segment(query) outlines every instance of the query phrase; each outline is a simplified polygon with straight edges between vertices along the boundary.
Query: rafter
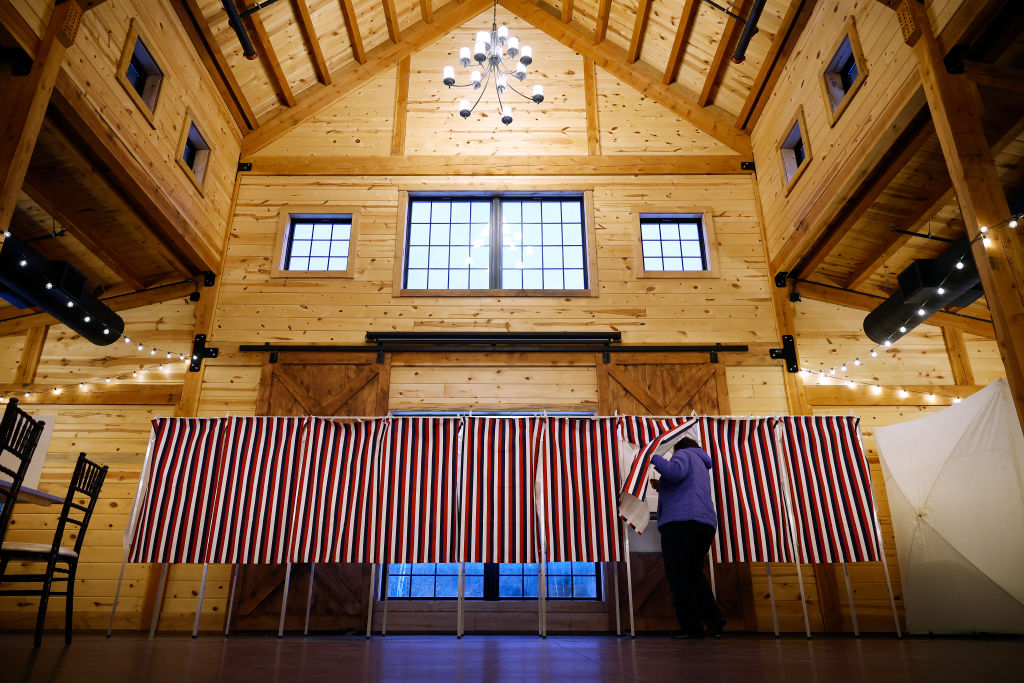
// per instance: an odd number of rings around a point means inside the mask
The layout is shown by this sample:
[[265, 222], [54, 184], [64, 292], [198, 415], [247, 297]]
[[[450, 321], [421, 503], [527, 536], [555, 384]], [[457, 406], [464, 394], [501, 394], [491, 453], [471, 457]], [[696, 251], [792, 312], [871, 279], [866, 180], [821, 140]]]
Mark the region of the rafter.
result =
[[595, 43], [600, 43], [605, 40], [607, 31], [609, 18], [610, 14], [611, 0], [600, 0], [596, 20], [594, 40]]
[[966, 60], [964, 62], [965, 74], [968, 78], [979, 85], [999, 89], [1019, 92], [1024, 79], [1024, 70], [1023, 70]]
[[676, 78], [693, 24], [697, 9], [699, 0], [684, 0], [681, 14], [676, 29], [675, 36], [663, 77], [663, 83], [667, 85], [672, 83]]
[[382, 0], [385, 19], [389, 37], [396, 45], [400, 39], [400, 31], [397, 13], [394, 0]]
[[573, 18], [574, 8], [574, 0], [562, 0], [562, 5], [561, 20], [567, 24], [571, 22]]
[[367, 56], [361, 36], [356, 17], [356, 14], [352, 0], [339, 0], [342, 12], [345, 20], [345, 24], [351, 46], [353, 51], [354, 59], [360, 64], [365, 64], [367, 61]]
[[749, 136], [686, 97], [678, 90], [664, 84], [644, 70], [628, 62], [626, 53], [615, 46], [606, 43], [595, 44], [593, 40], [572, 26], [568, 26], [544, 9], [524, 0], [499, 0], [501, 5], [521, 18], [582, 55], [652, 100], [661, 104], [740, 154], [749, 157], [751, 153]]
[[[740, 22], [727, 15], [722, 36], [717, 46], [715, 54], [711, 63], [701, 91], [697, 99], [698, 104], [705, 107], [710, 100], [720, 78], [740, 26]], [[733, 10], [741, 16], [747, 16], [751, 0], [742, 0]]]
[[433, 19], [432, 0], [420, 0], [421, 17], [424, 23], [432, 23]]
[[251, 155], [288, 132], [295, 126], [307, 120], [365, 83], [392, 68], [402, 59], [437, 41], [478, 15], [492, 4], [487, 0], [468, 0], [464, 4], [449, 3], [435, 13], [435, 21], [430, 24], [419, 22], [405, 31], [402, 41], [398, 44], [385, 43], [364, 54], [364, 62], [333, 74], [333, 83], [329, 86], [314, 84], [305, 90], [294, 107], [280, 110], [263, 122], [259, 128], [243, 138], [241, 153], [243, 159]]
[[293, 0], [297, 9], [304, 38], [313, 57], [314, 65], [320, 82], [326, 85], [331, 83], [330, 73], [323, 54], [322, 48], [314, 27], [308, 7], [305, 0]]
[[824, 230], [824, 239], [820, 240], [801, 261], [793, 274], [799, 277], [808, 277], [819, 267], [875, 202], [882, 193], [929, 139], [934, 136], [934, 128], [923, 112], [918, 120], [897, 143], [893, 155], [879, 163], [880, 172], [863, 187], [839, 213], [837, 220]]
[[284, 104], [291, 106], [295, 105], [296, 100], [273, 46], [259, 11], [250, 14], [249, 18], [255, 30], [255, 40], [258, 53], [277, 92]]
[[650, 10], [650, 0], [638, 0], [638, 5], [633, 30], [629, 47], [627, 51], [627, 60], [631, 65], [638, 60], [642, 43], [643, 36], [645, 32]]

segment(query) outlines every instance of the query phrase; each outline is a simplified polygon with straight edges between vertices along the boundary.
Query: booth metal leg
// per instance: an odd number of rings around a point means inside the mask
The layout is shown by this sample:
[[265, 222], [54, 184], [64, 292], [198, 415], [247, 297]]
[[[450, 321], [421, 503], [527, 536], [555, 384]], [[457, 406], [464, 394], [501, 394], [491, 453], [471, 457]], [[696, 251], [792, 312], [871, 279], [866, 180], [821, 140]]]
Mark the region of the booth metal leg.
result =
[[538, 565], [538, 589], [539, 611], [539, 636], [545, 639], [547, 634], [546, 629], [547, 625], [546, 612], [546, 551], [542, 551], [540, 561]]
[[899, 622], [897, 609], [896, 606], [886, 559], [884, 549], [881, 544], [881, 539], [879, 539], [879, 545], [883, 569], [890, 599], [896, 633], [898, 638], [902, 638], [902, 634]]
[[464, 632], [464, 616], [463, 612], [464, 600], [464, 586], [465, 582], [464, 563], [460, 561], [458, 572], [457, 612], [456, 637], [461, 638]]
[[372, 626], [372, 616], [375, 592], [374, 591], [374, 587], [375, 571], [378, 566], [371, 562], [370, 567], [369, 594], [367, 614], [366, 635], [366, 639], [370, 639]]
[[105, 637], [110, 638], [115, 620], [115, 616], [124, 574], [129, 551], [127, 547], [125, 550], [113, 601], [110, 619]]
[[239, 570], [239, 566], [235, 565], [233, 569], [233, 574], [229, 600], [228, 605], [228, 610], [226, 618], [224, 634], [226, 638], [230, 633], [230, 627], [233, 610], [235, 593], [237, 585]]
[[859, 627], [856, 613], [852, 588], [849, 576], [847, 563], [843, 562], [842, 565], [847, 592], [854, 634], [856, 638], [860, 636]]
[[283, 637], [287, 603], [290, 585], [290, 578], [292, 566], [291, 562], [286, 563], [286, 572], [281, 607], [279, 623], [278, 638], [282, 638]]
[[384, 563], [379, 566], [379, 581], [385, 588], [383, 591], [383, 601], [382, 624], [381, 635], [386, 637], [387, 629], [387, 623], [389, 600], [389, 592], [386, 588], [389, 582], [389, 564]]
[[780, 633], [778, 624], [778, 620], [773, 583], [770, 567], [770, 563], [766, 563], [766, 567], [768, 582], [769, 594], [774, 633], [775, 637], [780, 637]]
[[157, 627], [162, 607], [163, 597], [169, 565], [165, 562], [162, 567], [158, 588], [157, 599], [150, 627], [149, 638], [153, 640]]
[[618, 571], [618, 562], [611, 563], [613, 576], [612, 580], [615, 610], [616, 628], [616, 635], [620, 637], [621, 635], [621, 612], [619, 600]]
[[209, 564], [204, 562], [199, 594], [198, 596], [195, 619], [192, 634], [193, 639], [197, 638], [201, 615], [202, 605], [204, 597]]
[[311, 563], [310, 570], [309, 589], [307, 599], [307, 606], [305, 618], [303, 635], [308, 637], [310, 616], [311, 610], [311, 601], [313, 590], [315, 575], [315, 569], [316, 563]]
[[627, 577], [627, 590], [629, 614], [630, 636], [635, 639], [634, 603], [633, 600], [633, 592], [631, 570], [630, 549], [628, 535], [628, 531], [623, 524], [624, 547]]
[[711, 588], [714, 596], [717, 600], [716, 580], [713, 561], [709, 552], [708, 557], [708, 562], [710, 581]]
[[804, 588], [802, 576], [802, 565], [797, 561], [796, 567], [798, 583], [805, 626], [806, 638], [811, 639], [811, 633], [809, 625], [809, 619], [807, 610], [805, 589]]

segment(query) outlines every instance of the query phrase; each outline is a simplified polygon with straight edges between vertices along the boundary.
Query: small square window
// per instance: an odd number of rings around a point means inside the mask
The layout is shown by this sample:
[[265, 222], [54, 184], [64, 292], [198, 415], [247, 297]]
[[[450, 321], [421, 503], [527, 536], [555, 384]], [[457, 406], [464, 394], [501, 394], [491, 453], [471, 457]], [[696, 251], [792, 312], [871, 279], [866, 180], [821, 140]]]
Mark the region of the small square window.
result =
[[155, 126], [154, 115], [164, 76], [146, 42], [140, 35], [138, 20], [132, 19], [117, 70], [117, 78], [150, 124]]
[[637, 255], [639, 264], [638, 278], [709, 278], [718, 276], [713, 270], [715, 245], [712, 226], [712, 213], [710, 209], [688, 211], [684, 213], [637, 213], [635, 221], [635, 232], [638, 246]]
[[836, 122], [862, 84], [868, 73], [854, 23], [852, 17], [847, 23], [845, 30], [831, 54], [833, 54], [823, 74], [822, 85], [832, 126]]
[[182, 129], [182, 138], [179, 143], [178, 164], [184, 168], [195, 185], [202, 192], [204, 179], [208, 166], [210, 151], [210, 147], [196, 125], [190, 108], [187, 107]]
[[811, 151], [806, 136], [806, 125], [803, 114], [802, 108], [800, 108], [779, 144], [782, 178], [786, 193], [788, 194], [811, 160]]
[[277, 241], [275, 265], [273, 271], [273, 277], [351, 277], [353, 271], [352, 266], [358, 219], [358, 211], [325, 212], [323, 207], [316, 208], [295, 210], [285, 215]]

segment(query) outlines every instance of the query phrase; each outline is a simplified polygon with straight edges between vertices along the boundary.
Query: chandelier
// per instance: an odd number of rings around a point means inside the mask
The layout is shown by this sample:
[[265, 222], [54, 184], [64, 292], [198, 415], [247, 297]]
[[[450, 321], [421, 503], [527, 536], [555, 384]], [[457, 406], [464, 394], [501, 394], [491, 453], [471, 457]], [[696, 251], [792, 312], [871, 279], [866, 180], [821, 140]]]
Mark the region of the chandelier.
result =
[[528, 45], [520, 47], [518, 38], [511, 35], [507, 26], [497, 27], [496, 20], [497, 1], [495, 1], [491, 32], [478, 31], [473, 49], [466, 47], [460, 48], [459, 63], [466, 69], [475, 61], [485, 72], [475, 68], [470, 75], [470, 82], [462, 85], [456, 85], [454, 67], [448, 66], [443, 67], [443, 83], [449, 87], [470, 87], [481, 92], [472, 104], [465, 98], [459, 100], [459, 114], [467, 119], [480, 102], [488, 84], [493, 82], [497, 96], [498, 107], [502, 123], [509, 125], [513, 120], [511, 107], [502, 103], [502, 96], [508, 89], [523, 98], [538, 104], [544, 100], [543, 89], [539, 83], [533, 86], [532, 96], [528, 96], [512, 86], [511, 81], [515, 79], [521, 82], [526, 79], [529, 66], [532, 62], [532, 49]]

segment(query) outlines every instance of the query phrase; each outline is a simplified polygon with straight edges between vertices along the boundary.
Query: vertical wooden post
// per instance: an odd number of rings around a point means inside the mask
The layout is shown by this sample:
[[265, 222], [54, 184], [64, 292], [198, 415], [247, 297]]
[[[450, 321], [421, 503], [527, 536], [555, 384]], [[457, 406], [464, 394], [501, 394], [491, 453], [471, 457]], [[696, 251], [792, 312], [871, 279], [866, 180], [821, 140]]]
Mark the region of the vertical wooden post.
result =
[[14, 380], [15, 384], [29, 384], [34, 383], [48, 331], [48, 326], [28, 329], [21, 356]]
[[391, 151], [391, 156], [403, 156], [405, 152], [405, 144], [407, 124], [407, 117], [411, 63], [411, 58], [407, 56], [399, 62], [397, 69], [397, 79]]
[[83, 10], [76, 0], [68, 0], [55, 6], [28, 75], [22, 76], [11, 76], [0, 91], [0, 100], [5, 104], [0, 110], [0, 228], [6, 229], [10, 223], [52, 92], [58, 76], [66, 49], [75, 41]]
[[592, 59], [584, 58], [583, 69], [584, 77], [586, 121], [587, 125], [588, 155], [601, 155], [600, 139], [599, 106], [596, 79], [596, 68]]
[[960, 385], [975, 385], [975, 380], [962, 331], [944, 326], [942, 326], [942, 334], [950, 364], [953, 383]]
[[[1010, 211], [982, 123], [982, 103], [978, 92], [965, 75], [947, 74], [940, 48], [923, 5], [912, 0], [904, 0], [895, 10], [905, 42], [912, 47], [933, 121], [969, 237], [973, 240], [980, 235], [982, 226], [993, 227], [1005, 223], [1010, 217]], [[1024, 425], [1024, 299], [1024, 245], [1018, 231], [1007, 228], [991, 232], [989, 247], [980, 240], [973, 243], [973, 252], [995, 328], [996, 337], [1019, 418]]]

